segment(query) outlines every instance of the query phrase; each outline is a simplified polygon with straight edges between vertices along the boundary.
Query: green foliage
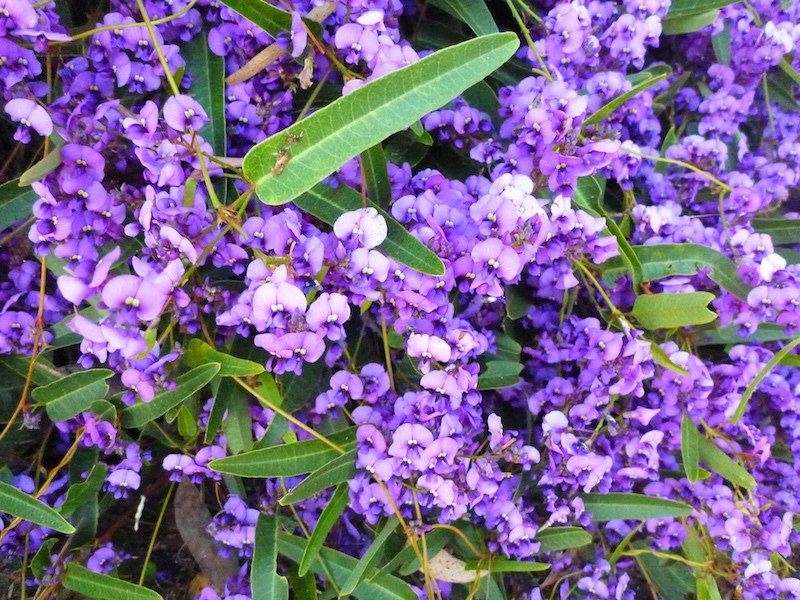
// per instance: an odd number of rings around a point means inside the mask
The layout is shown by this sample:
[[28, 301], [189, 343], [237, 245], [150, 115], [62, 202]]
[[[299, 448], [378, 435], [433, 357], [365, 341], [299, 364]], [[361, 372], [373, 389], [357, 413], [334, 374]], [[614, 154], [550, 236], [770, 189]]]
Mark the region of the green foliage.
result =
[[613, 99], [584, 121], [584, 126], [594, 125], [599, 123], [614, 112], [626, 102], [657, 83], [667, 78], [671, 73], [671, 68], [665, 65], [659, 65], [641, 72], [643, 79], [635, 84], [631, 89]]
[[650, 330], [675, 328], [685, 326], [709, 323], [717, 318], [717, 314], [706, 307], [714, 298], [713, 294], [706, 292], [691, 292], [689, 293], [665, 293], [649, 295], [641, 295], [637, 297], [631, 314], [643, 328]]
[[35, 523], [62, 533], [71, 534], [76, 530], [54, 509], [7, 483], [0, 481], [0, 513], [7, 513], [15, 517]]
[[67, 589], [89, 598], [100, 600], [161, 600], [162, 596], [153, 590], [125, 581], [109, 575], [94, 572], [71, 561], [67, 566], [65, 575], [61, 584]]
[[204, 341], [194, 338], [189, 344], [183, 358], [184, 362], [190, 367], [197, 367], [211, 363], [219, 363], [220, 368], [217, 374], [221, 377], [244, 377], [261, 374], [265, 370], [263, 365], [246, 359], [238, 358], [226, 353], [216, 350]]
[[[261, 0], [221, 0], [221, 2], [253, 23], [275, 38], [282, 32], [287, 32], [291, 30], [291, 14]], [[312, 20], [303, 18], [305, 25], [310, 28], [316, 37], [322, 38], [322, 29], [320, 25]]]
[[299, 560], [295, 559], [299, 565], [298, 570], [300, 577], [310, 571], [316, 572], [315, 567], [319, 564], [318, 557], [328, 534], [340, 517], [349, 502], [349, 486], [345, 483], [341, 483], [336, 489], [330, 500], [323, 510], [310, 538], [304, 547]]
[[381, 529], [372, 542], [367, 550], [358, 561], [351, 571], [341, 588], [340, 595], [348, 595], [353, 593], [356, 588], [364, 579], [365, 572], [372, 567], [379, 557], [382, 550], [389, 537], [397, 527], [399, 523], [398, 517], [390, 517], [386, 521]]
[[519, 376], [522, 370], [523, 366], [519, 361], [494, 360], [486, 363], [486, 368], [478, 377], [477, 389], [482, 390], [491, 390], [504, 388], [513, 386], [519, 382]]
[[681, 424], [681, 452], [684, 470], [688, 479], [692, 484], [699, 480], [699, 433], [688, 413], [684, 411]]
[[29, 187], [20, 187], [20, 181], [18, 179], [4, 182], [0, 187], [0, 230], [4, 230], [21, 220], [30, 216], [32, 212], [32, 208], [33, 204], [38, 198], [37, 194]]
[[255, 534], [255, 541], [251, 569], [251, 592], [253, 600], [289, 600], [289, 587], [286, 578], [277, 574], [278, 542], [278, 517], [261, 514], [258, 518]]
[[[205, 110], [209, 118], [209, 122], [198, 132], [210, 144], [216, 156], [226, 156], [226, 146], [225, 86], [224, 82], [225, 66], [224, 58], [216, 55], [210, 51], [207, 40], [211, 25], [205, 22], [202, 34], [194, 37], [187, 45], [181, 54], [186, 63], [186, 71], [192, 76], [192, 85], [189, 91]], [[260, 3], [265, 7], [270, 6], [265, 3]]]
[[581, 496], [584, 501], [586, 511], [590, 513], [593, 521], [605, 521], [621, 519], [626, 520], [641, 520], [671, 517], [686, 517], [692, 513], [692, 508], [684, 503], [657, 497], [633, 493], [610, 493], [606, 494], [594, 493], [588, 493]]
[[498, 28], [492, 16], [486, 6], [484, 0], [432, 0], [431, 4], [439, 8], [452, 15], [464, 23], [478, 36], [494, 34], [498, 32]]
[[540, 552], [551, 552], [581, 547], [590, 544], [592, 540], [592, 535], [580, 527], [551, 527], [546, 529], [538, 531], [535, 540], [540, 543]]
[[254, 147], [244, 158], [244, 174], [255, 184], [258, 197], [267, 204], [282, 204], [295, 198], [332, 173], [346, 161], [380, 142], [393, 133], [409, 126], [427, 113], [440, 107], [467, 88], [485, 77], [508, 59], [519, 46], [516, 34], [502, 33], [478, 38], [437, 52], [413, 64], [375, 80], [341, 98]]
[[751, 490], [755, 489], [756, 483], [755, 479], [750, 475], [744, 467], [734, 461], [722, 450], [704, 436], [698, 438], [698, 444], [699, 460], [705, 464], [709, 469], [735, 485]]
[[312, 473], [280, 499], [280, 505], [290, 505], [308, 498], [321, 491], [352, 479], [356, 473], [355, 463], [357, 452], [353, 449], [324, 465]]
[[105, 398], [109, 390], [109, 386], [105, 381], [113, 375], [113, 371], [106, 369], [92, 369], [73, 373], [62, 379], [54, 381], [46, 386], [37, 388], [32, 391], [31, 395], [34, 400], [45, 405], [49, 417], [54, 421], [65, 421], [90, 408], [94, 401]]

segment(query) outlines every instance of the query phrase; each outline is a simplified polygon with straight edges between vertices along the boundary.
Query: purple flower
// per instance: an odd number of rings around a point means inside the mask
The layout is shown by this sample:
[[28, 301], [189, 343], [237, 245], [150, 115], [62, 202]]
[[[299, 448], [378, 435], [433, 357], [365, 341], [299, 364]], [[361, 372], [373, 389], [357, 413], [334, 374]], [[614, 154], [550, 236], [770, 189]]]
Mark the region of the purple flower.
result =
[[38, 18], [35, 10], [27, 0], [0, 0], [0, 36], [5, 37], [9, 30], [19, 29], [31, 29], [37, 26]]
[[190, 97], [185, 95], [177, 95], [169, 98], [164, 105], [163, 112], [166, 123], [173, 129], [181, 132], [190, 130], [199, 131], [209, 120], [206, 113], [200, 104]]
[[23, 98], [16, 98], [11, 100], [6, 104], [5, 109], [13, 121], [21, 123], [21, 126], [14, 138], [22, 143], [28, 143], [30, 140], [30, 135], [28, 129], [32, 129], [42, 136], [49, 136], [53, 130], [53, 123], [46, 109], [37, 103], [31, 100]]
[[152, 282], [133, 275], [121, 275], [109, 280], [103, 288], [102, 297], [104, 303], [109, 309], [130, 311], [139, 321], [148, 322], [160, 316], [169, 297], [169, 292], [162, 287]]
[[376, 247], [385, 240], [387, 233], [387, 225], [385, 220], [374, 208], [368, 207], [344, 213], [336, 219], [333, 228], [335, 235], [349, 247], [361, 247], [369, 249]]
[[315, 362], [321, 357], [325, 350], [325, 343], [319, 336], [310, 332], [297, 332], [280, 335], [269, 333], [257, 335], [254, 340], [255, 344], [264, 349], [273, 356], [267, 361], [267, 367], [273, 369], [277, 374], [289, 371], [300, 374], [303, 362]]

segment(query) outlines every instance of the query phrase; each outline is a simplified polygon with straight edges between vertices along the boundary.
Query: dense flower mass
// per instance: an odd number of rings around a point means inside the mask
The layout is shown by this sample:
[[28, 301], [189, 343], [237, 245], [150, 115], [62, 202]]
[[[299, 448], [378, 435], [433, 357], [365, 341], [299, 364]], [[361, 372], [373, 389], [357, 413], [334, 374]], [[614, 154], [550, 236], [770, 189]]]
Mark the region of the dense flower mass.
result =
[[[796, 350], [800, 325], [800, 3], [790, 1], [514, 0], [468, 3], [407, 0], [109, 0], [98, 11], [63, 1], [0, 0], [0, 134], [5, 142], [0, 182], [0, 592], [25, 598], [56, 598], [61, 588], [92, 596], [100, 589], [154, 597], [123, 579], [173, 597], [239, 600], [288, 597], [565, 599], [800, 598], [800, 359]], [[481, 82], [476, 60], [438, 60], [439, 51], [480, 34], [488, 46], [515, 38], [497, 29], [518, 33], [521, 45], [512, 58]], [[447, 96], [436, 110], [410, 118], [413, 106], [361, 114], [375, 97], [388, 104], [406, 95], [428, 105], [439, 93]], [[464, 86], [441, 91], [439, 80], [419, 80], [427, 65], [459, 70]], [[352, 158], [311, 182], [308, 174], [344, 146]], [[375, 115], [399, 121], [389, 139], [364, 143], [382, 126]], [[349, 99], [354, 133], [327, 106]], [[264, 192], [284, 193], [307, 183], [284, 203]]]

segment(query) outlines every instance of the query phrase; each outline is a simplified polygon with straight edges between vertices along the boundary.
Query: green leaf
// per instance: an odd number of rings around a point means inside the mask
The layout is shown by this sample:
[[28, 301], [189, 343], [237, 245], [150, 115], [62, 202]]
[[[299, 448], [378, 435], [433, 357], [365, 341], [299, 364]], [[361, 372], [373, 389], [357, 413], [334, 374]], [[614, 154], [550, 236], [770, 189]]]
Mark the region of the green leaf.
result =
[[692, 508], [684, 503], [647, 495], [632, 493], [610, 493], [606, 494], [594, 493], [582, 494], [586, 511], [591, 513], [593, 521], [626, 520], [641, 520], [674, 517], [686, 517], [692, 513]]
[[[359, 600], [417, 600], [417, 595], [407, 583], [391, 575], [384, 575], [371, 580], [364, 580], [351, 594]], [[329, 548], [322, 548], [319, 552], [319, 557], [314, 559], [310, 564], [310, 570], [319, 575], [325, 577], [331, 576], [335, 585], [341, 587], [349, 575], [355, 568], [358, 561], [354, 558]], [[281, 532], [278, 539], [280, 553], [296, 563], [302, 560], [311, 542], [295, 536]]]
[[507, 285], [505, 288], [506, 314], [510, 320], [517, 320], [526, 315], [528, 310], [533, 304], [533, 295], [527, 287], [521, 284], [516, 285]]
[[796, 347], [800, 344], [800, 337], [798, 337], [778, 351], [773, 356], [764, 366], [750, 383], [743, 394], [735, 412], [731, 419], [731, 423], [735, 423], [739, 421], [744, 414], [751, 397], [760, 384], [772, 370], [776, 366], [780, 363], [782, 359], [786, 356]]
[[719, 63], [726, 66], [730, 65], [732, 44], [731, 31], [730, 24], [726, 24], [724, 28], [718, 33], [712, 36], [712, 44], [717, 61]]
[[663, 293], [648, 295], [641, 295], [636, 298], [631, 315], [637, 319], [641, 326], [648, 330], [669, 329], [685, 326], [709, 323], [717, 318], [717, 314], [707, 308], [708, 304], [714, 299], [714, 295], [708, 292], [691, 292], [689, 293]]
[[771, 101], [775, 101], [783, 107], [791, 111], [800, 112], [800, 104], [797, 102], [794, 91], [794, 83], [791, 77], [782, 72], [780, 73], [773, 72], [768, 76], [766, 88]]
[[791, 62], [785, 56], [780, 60], [779, 66], [783, 73], [787, 76], [797, 84], [800, 84], [800, 73], [793, 67]]
[[650, 351], [652, 360], [663, 367], [683, 376], [688, 376], [689, 372], [684, 368], [679, 366], [673, 362], [662, 348], [656, 342], [651, 342]]
[[694, 423], [688, 413], [684, 411], [681, 424], [681, 452], [684, 470], [688, 480], [692, 483], [699, 481], [699, 433]]
[[741, 466], [737, 463], [722, 450], [704, 436], [698, 436], [699, 459], [712, 471], [718, 474], [730, 482], [734, 484], [749, 490], [754, 490], [756, 483], [755, 479]]
[[177, 378], [175, 390], [158, 393], [150, 402], [140, 402], [121, 411], [120, 420], [123, 426], [127, 428], [140, 428], [163, 415], [200, 390], [216, 376], [220, 369], [220, 363], [209, 363], [195, 368]]
[[698, 31], [714, 23], [719, 15], [719, 9], [713, 9], [708, 11], [687, 16], [671, 17], [665, 18], [662, 22], [663, 35], [677, 35], [690, 33]]
[[496, 360], [487, 362], [485, 371], [479, 375], [477, 385], [477, 390], [491, 390], [504, 388], [513, 386], [519, 382], [519, 375], [522, 371], [523, 365], [518, 362]]
[[37, 579], [42, 580], [46, 573], [46, 569], [52, 565], [52, 551], [53, 547], [58, 540], [53, 537], [45, 540], [40, 548], [34, 556], [31, 562], [31, 570]]
[[398, 518], [393, 516], [388, 518], [380, 532], [374, 539], [367, 550], [358, 561], [351, 571], [340, 590], [340, 596], [352, 594], [356, 588], [363, 580], [366, 571], [371, 568], [378, 558], [380, 553], [389, 537], [397, 527], [399, 523]]
[[726, 327], [699, 332], [698, 340], [697, 341], [698, 345], [722, 345], [744, 343], [759, 341], [776, 341], [792, 339], [793, 335], [786, 335], [784, 327], [773, 323], [762, 323], [753, 334], [740, 335], [738, 325], [730, 325]]
[[539, 572], [544, 571], [550, 568], [550, 564], [546, 563], [520, 561], [500, 559], [496, 560], [478, 561], [474, 560], [466, 561], [465, 570], [485, 570], [491, 573], [504, 572]]
[[[405, 547], [385, 565], [381, 568], [379, 572], [371, 577], [371, 580], [378, 576], [391, 573], [396, 570], [401, 576], [407, 576], [419, 571], [421, 567], [420, 562], [412, 546], [406, 543]], [[428, 551], [427, 556], [432, 557], [442, 550], [452, 538], [453, 534], [451, 531], [443, 529], [436, 529], [425, 534], [425, 545]], [[406, 540], [404, 533], [403, 540]]]
[[[261, 0], [219, 0], [224, 4], [238, 13], [275, 38], [281, 33], [291, 31], [291, 15]], [[309, 27], [316, 38], [321, 40], [323, 33], [322, 26], [313, 20], [304, 18], [303, 22]]]
[[317, 561], [320, 551], [323, 546], [328, 534], [340, 517], [349, 502], [349, 486], [345, 483], [341, 483], [337, 488], [322, 512], [316, 524], [299, 561], [298, 573], [302, 577], [308, 572]]
[[285, 577], [278, 575], [277, 570], [278, 540], [278, 517], [260, 514], [256, 525], [255, 540], [251, 570], [251, 591], [253, 600], [288, 600], [289, 594], [288, 582]]
[[[12, 379], [22, 382], [26, 380], [31, 361], [30, 357], [18, 355], [6, 355], [0, 357], [0, 381], [5, 383]], [[33, 384], [37, 386], [44, 386], [56, 381], [63, 379], [64, 375], [48, 360], [41, 355], [35, 359], [32, 378]]]
[[67, 522], [57, 511], [11, 485], [0, 481], [0, 513], [7, 513], [15, 517], [35, 523], [62, 533], [70, 534], [74, 532], [75, 528]]
[[667, 78], [672, 72], [671, 68], [665, 65], [657, 65], [642, 73], [650, 74], [648, 78], [635, 85], [628, 91], [613, 99], [589, 117], [583, 122], [583, 126], [593, 125], [597, 124], [610, 115], [626, 102], [657, 83]]
[[113, 371], [106, 369], [92, 369], [90, 370], [76, 372], [50, 384], [33, 390], [30, 396], [36, 401], [45, 405], [48, 415], [52, 421], [57, 422], [65, 421], [88, 409], [94, 401], [105, 398], [110, 386], [104, 381], [113, 375]]
[[476, 35], [480, 36], [493, 34], [499, 31], [495, 22], [484, 1], [482, 0], [431, 0], [431, 4], [455, 17], [467, 25]]
[[192, 83], [190, 90], [195, 99], [206, 111], [209, 121], [199, 132], [212, 147], [215, 156], [226, 156], [226, 140], [225, 87], [224, 81], [225, 73], [225, 58], [211, 52], [208, 45], [208, 34], [211, 28], [210, 24], [206, 22], [200, 35], [196, 35], [191, 41], [182, 48], [181, 55], [186, 64], [186, 71], [191, 75]]
[[[440, 258], [406, 230], [403, 226], [381, 208], [373, 203], [367, 202], [368, 206], [374, 207], [384, 218], [387, 224], [387, 239], [376, 248], [397, 261], [417, 271], [439, 277], [445, 273], [445, 268]], [[340, 184], [336, 189], [320, 184], [305, 192], [295, 199], [293, 204], [332, 226], [340, 214], [361, 208], [363, 204], [361, 195], [353, 189]]]
[[104, 574], [96, 573], [73, 562], [67, 564], [66, 574], [61, 583], [65, 588], [82, 595], [99, 600], [107, 600], [111, 599], [118, 600], [162, 600], [162, 596], [153, 590]]
[[19, 179], [15, 179], [7, 182], [0, 185], [0, 230], [4, 230], [21, 220], [32, 216], [32, 209], [34, 202], [38, 199], [38, 195], [29, 187], [20, 187]]
[[103, 486], [108, 468], [104, 463], [97, 463], [92, 468], [88, 477], [80, 483], [74, 484], [68, 490], [66, 500], [58, 509], [60, 513], [63, 517], [68, 517], [81, 507], [92, 502], [96, 503], [98, 495]]
[[[208, 466], [214, 471], [244, 477], [289, 477], [309, 473], [323, 466], [342, 454], [320, 439], [314, 439], [246, 452], [238, 455], [211, 461]], [[355, 446], [356, 427], [351, 427], [328, 436], [329, 440], [348, 451]]]
[[388, 175], [387, 165], [387, 161], [381, 144], [377, 144], [360, 153], [361, 165], [363, 171], [366, 184], [367, 196], [377, 205], [385, 208], [390, 204], [392, 197], [391, 187]]
[[634, 557], [636, 562], [646, 578], [653, 586], [662, 600], [682, 600], [693, 597], [695, 591], [694, 578], [691, 570], [679, 562], [664, 560], [650, 554], [641, 554]]
[[590, 533], [579, 527], [551, 527], [546, 529], [538, 531], [535, 538], [540, 544], [540, 552], [552, 552], [585, 546], [591, 543], [593, 537]]
[[634, 287], [638, 290], [642, 277], [642, 266], [635, 251], [618, 225], [606, 212], [602, 202], [605, 193], [606, 179], [598, 176], [580, 178], [574, 194], [574, 203], [591, 214], [604, 218], [609, 232], [616, 237], [622, 258], [633, 278]]
[[249, 360], [238, 358], [226, 353], [218, 351], [202, 340], [195, 338], [190, 342], [183, 359], [189, 367], [201, 366], [212, 362], [221, 364], [218, 374], [221, 377], [228, 377], [232, 376], [243, 377], [262, 374], [265, 370], [263, 365]]
[[[255, 184], [257, 195], [267, 204], [278, 205], [292, 200], [332, 173], [349, 159], [380, 142], [395, 132], [408, 127], [424, 115], [438, 108], [490, 73], [509, 59], [520, 44], [514, 33], [502, 33], [478, 38], [434, 53], [413, 64], [379, 78], [341, 98], [254, 147], [245, 156], [243, 166], [245, 175]], [[280, 169], [277, 161], [289, 159]]]
[[35, 182], [39, 181], [60, 166], [61, 162], [61, 146], [57, 146], [51, 150], [49, 154], [22, 174], [18, 181], [19, 187], [26, 187]]
[[783, 216], [778, 217], [764, 218], [756, 218], [751, 221], [752, 226], [756, 232], [768, 234], [771, 236], [773, 244], [795, 244], [800, 243], [800, 219], [794, 219]]
[[704, 13], [716, 9], [722, 8], [737, 1], [738, 0], [673, 0], [667, 14], [667, 19], [676, 18], [682, 18]]
[[220, 383], [214, 402], [214, 409], [219, 401], [219, 408], [225, 412], [221, 425], [224, 435], [232, 452], [237, 453], [251, 450], [253, 446], [252, 419], [250, 412], [250, 395], [232, 379], [225, 378]]
[[282, 505], [289, 505], [306, 499], [323, 490], [349, 480], [355, 476], [356, 472], [355, 463], [357, 451], [353, 449], [324, 465], [312, 473], [291, 490], [278, 502]]
[[[708, 247], [696, 244], [665, 244], [659, 245], [633, 246], [633, 248], [641, 263], [644, 282], [670, 277], [676, 275], [695, 275], [699, 269], [710, 267], [714, 270], [708, 276], [723, 288], [745, 301], [751, 288], [743, 283], [737, 272], [736, 265], [728, 258], [719, 252]], [[615, 257], [597, 266], [603, 273], [603, 278], [611, 284], [626, 273], [626, 267], [621, 257]]]

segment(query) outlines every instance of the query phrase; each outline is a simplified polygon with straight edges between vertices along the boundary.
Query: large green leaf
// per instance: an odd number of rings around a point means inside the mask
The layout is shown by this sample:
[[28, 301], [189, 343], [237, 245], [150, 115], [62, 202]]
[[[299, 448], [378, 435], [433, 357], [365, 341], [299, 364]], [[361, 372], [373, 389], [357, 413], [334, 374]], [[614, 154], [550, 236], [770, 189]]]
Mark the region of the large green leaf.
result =
[[485, 4], [484, 0], [432, 0], [431, 4], [452, 15], [467, 25], [478, 36], [493, 34], [498, 32], [498, 28], [491, 14]]
[[340, 595], [350, 595], [362, 581], [367, 570], [372, 568], [379, 557], [382, 550], [389, 537], [398, 526], [399, 520], [395, 516], [388, 518], [381, 531], [376, 536], [366, 551], [358, 561], [351, 571], [340, 590]]
[[391, 201], [392, 195], [388, 173], [386, 157], [381, 144], [376, 144], [361, 153], [361, 165], [366, 185], [367, 196], [376, 204], [382, 207], [387, 207]]
[[688, 479], [691, 483], [695, 483], [699, 478], [699, 433], [694, 423], [688, 413], [684, 411], [681, 424], [681, 453], [684, 470]]
[[[281, 33], [291, 31], [291, 14], [261, 0], [221, 0], [222, 3], [237, 12], [275, 38]], [[310, 28], [317, 39], [321, 39], [323, 32], [321, 25], [313, 20], [303, 18], [303, 22]]]
[[[401, 224], [375, 204], [368, 201], [367, 205], [376, 209], [384, 218], [387, 224], [387, 239], [376, 248], [386, 255], [415, 270], [428, 274], [440, 276], [446, 272], [441, 259], [406, 230]], [[340, 184], [336, 189], [320, 183], [293, 200], [294, 204], [301, 209], [332, 225], [341, 214], [361, 208], [363, 204], [361, 195], [353, 189]]]
[[754, 219], [750, 222], [756, 232], [770, 234], [773, 244], [795, 244], [800, 243], [800, 219], [796, 219], [780, 216], [781, 217], [759, 218]]
[[295, 198], [332, 173], [349, 159], [380, 142], [393, 133], [407, 127], [429, 112], [438, 108], [490, 73], [510, 58], [520, 43], [514, 33], [501, 33], [475, 39], [437, 52], [413, 64], [368, 83], [254, 147], [245, 157], [243, 165], [244, 173], [255, 185], [259, 198], [269, 204], [282, 204]]
[[315, 571], [314, 566], [319, 564], [318, 558], [327, 536], [342, 514], [349, 501], [349, 486], [343, 482], [337, 488], [322, 512], [304, 549], [300, 558], [295, 560], [299, 565], [298, 570], [299, 575], [303, 576], [310, 570]]
[[216, 156], [226, 156], [226, 140], [225, 87], [224, 81], [225, 73], [225, 58], [211, 52], [208, 45], [208, 33], [211, 27], [207, 21], [201, 34], [195, 36], [182, 50], [181, 55], [186, 63], [186, 72], [192, 77], [192, 85], [190, 91], [194, 97], [203, 107], [209, 117], [209, 121], [199, 132], [211, 146]]
[[67, 589], [87, 597], [99, 600], [162, 600], [162, 596], [153, 590], [104, 574], [94, 572], [71, 561], [67, 566], [65, 575], [61, 584]]
[[695, 589], [692, 571], [683, 564], [675, 561], [664, 560], [650, 554], [640, 554], [634, 557], [638, 565], [658, 593], [658, 597], [664, 600], [683, 600], [693, 597]]
[[582, 494], [586, 511], [592, 514], [592, 520], [599, 521], [620, 520], [641, 520], [674, 517], [685, 517], [691, 515], [693, 509], [684, 503], [653, 496], [631, 493], [611, 493], [607, 494], [595, 493]]
[[756, 481], [741, 465], [737, 463], [722, 450], [704, 436], [699, 436], [699, 459], [712, 471], [734, 484], [749, 490], [753, 490], [756, 485]]
[[46, 386], [34, 389], [31, 394], [32, 398], [36, 401], [46, 405], [47, 414], [53, 422], [65, 421], [90, 408], [94, 401], [105, 398], [109, 388], [105, 380], [114, 375], [113, 371], [106, 369], [93, 369], [73, 373], [62, 379], [53, 382]]
[[219, 376], [223, 377], [232, 376], [245, 377], [262, 373], [266, 370], [263, 365], [249, 360], [238, 358], [215, 349], [200, 339], [194, 338], [190, 342], [183, 359], [189, 367], [196, 367], [213, 362], [220, 364]]
[[683, 18], [704, 13], [730, 5], [738, 0], [673, 0], [670, 5], [667, 15], [667, 19]]
[[0, 513], [5, 513], [35, 523], [62, 533], [70, 534], [74, 532], [75, 528], [67, 522], [57, 511], [11, 485], [0, 481]]
[[356, 473], [355, 463], [357, 451], [353, 449], [324, 465], [312, 473], [280, 499], [279, 503], [283, 505], [289, 505], [306, 499], [323, 490], [352, 479]]
[[[417, 595], [407, 583], [391, 575], [386, 575], [363, 581], [353, 590], [352, 596], [362, 600], [417, 600]], [[354, 558], [329, 548], [322, 548], [319, 553], [319, 557], [310, 563], [310, 570], [319, 575], [326, 577], [330, 575], [337, 587], [341, 587], [354, 569], [358, 561]], [[279, 552], [294, 562], [299, 563], [304, 555], [308, 542], [302, 538], [281, 532], [278, 539], [279, 545]]]
[[32, 208], [33, 204], [38, 198], [37, 194], [29, 187], [20, 187], [19, 179], [15, 179], [0, 185], [0, 232], [21, 220], [32, 216]]
[[220, 369], [220, 363], [210, 363], [195, 368], [177, 378], [175, 390], [158, 393], [150, 402], [140, 402], [121, 411], [120, 420], [124, 427], [140, 428], [171, 410], [196, 393], [206, 385], [216, 376]]
[[[217, 472], [244, 477], [289, 477], [309, 473], [323, 466], [341, 455], [334, 447], [318, 439], [298, 442], [251, 451], [234, 456], [211, 461], [208, 466]], [[326, 438], [346, 450], [354, 447], [356, 428], [352, 427], [331, 435]]]
[[631, 89], [610, 101], [596, 112], [588, 117], [583, 123], [584, 126], [593, 125], [597, 124], [610, 115], [626, 102], [657, 83], [667, 78], [672, 72], [671, 68], [665, 65], [657, 65], [643, 72], [650, 76], [633, 85]]
[[695, 14], [689, 16], [669, 17], [662, 20], [663, 35], [675, 35], [691, 33], [697, 31], [713, 24], [719, 15], [719, 9], [714, 9], [709, 11]]
[[[695, 275], [699, 269], [712, 267], [709, 277], [723, 288], [742, 299], [746, 299], [751, 288], [743, 283], [737, 272], [736, 265], [728, 258], [716, 250], [697, 244], [660, 244], [654, 245], [633, 246], [633, 248], [642, 265], [642, 280], [646, 282], [678, 275]], [[621, 257], [615, 257], [597, 266], [603, 273], [603, 278], [609, 283], [625, 275], [627, 269]]]
[[479, 375], [477, 383], [477, 389], [482, 390], [491, 390], [504, 388], [513, 386], [519, 382], [519, 375], [523, 368], [521, 363], [513, 361], [497, 360], [486, 363], [486, 369]]
[[709, 323], [717, 318], [717, 314], [707, 308], [708, 304], [714, 299], [714, 295], [708, 292], [692, 292], [688, 293], [664, 293], [648, 295], [641, 295], [637, 297], [631, 314], [646, 330], [667, 329]]
[[253, 600], [288, 600], [289, 594], [288, 582], [285, 577], [278, 575], [277, 570], [278, 540], [278, 518], [273, 515], [260, 514], [258, 518], [255, 534], [255, 541], [251, 569], [251, 593]]
[[537, 532], [535, 541], [540, 543], [540, 552], [550, 552], [580, 547], [590, 544], [592, 540], [592, 535], [580, 527], [552, 527]]

